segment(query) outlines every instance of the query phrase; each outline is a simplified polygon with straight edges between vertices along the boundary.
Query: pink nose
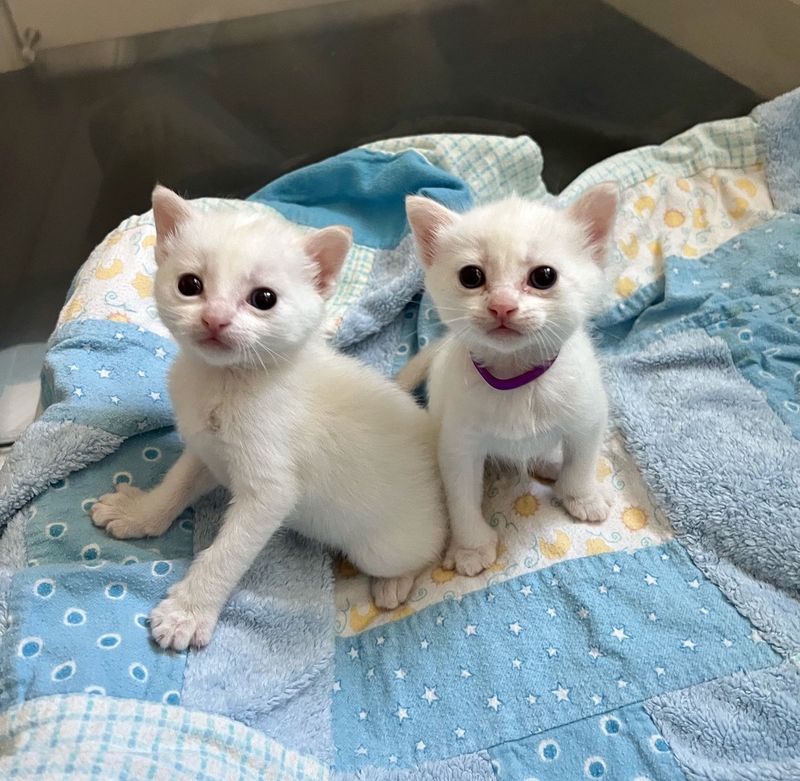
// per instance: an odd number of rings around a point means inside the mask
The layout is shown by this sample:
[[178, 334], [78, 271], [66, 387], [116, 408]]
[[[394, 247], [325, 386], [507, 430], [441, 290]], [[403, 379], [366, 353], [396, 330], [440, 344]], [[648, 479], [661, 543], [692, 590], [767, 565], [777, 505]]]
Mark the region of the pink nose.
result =
[[499, 299], [490, 302], [487, 309], [498, 319], [502, 321], [509, 318], [518, 309], [516, 302], [509, 300], [503, 300]]
[[213, 333], [218, 333], [231, 324], [230, 318], [223, 316], [210, 313], [203, 315], [202, 320], [207, 329]]

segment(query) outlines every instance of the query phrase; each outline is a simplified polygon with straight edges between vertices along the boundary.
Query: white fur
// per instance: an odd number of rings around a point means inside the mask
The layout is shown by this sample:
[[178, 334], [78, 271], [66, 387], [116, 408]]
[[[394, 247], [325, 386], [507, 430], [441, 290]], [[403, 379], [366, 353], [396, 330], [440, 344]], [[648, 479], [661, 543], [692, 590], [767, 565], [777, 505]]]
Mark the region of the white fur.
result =
[[[567, 210], [558, 210], [513, 197], [458, 215], [425, 198], [409, 197], [406, 207], [426, 276], [426, 285], [449, 332], [442, 341], [428, 348], [397, 377], [402, 387], [414, 387], [429, 368], [429, 409], [439, 429], [439, 463], [447, 496], [453, 538], [444, 564], [472, 576], [496, 561], [497, 534], [484, 520], [481, 509], [484, 464], [487, 458], [558, 477], [554, 490], [568, 512], [581, 521], [598, 521], [606, 518], [610, 504], [595, 481], [595, 468], [607, 420], [607, 402], [599, 366], [585, 325], [603, 288], [602, 262], [616, 207], [616, 189], [602, 184]], [[471, 355], [498, 377], [513, 377], [558, 355], [554, 364], [541, 378], [510, 392], [493, 389], [477, 374]], [[530, 270], [548, 264], [559, 273], [555, 286], [541, 291], [527, 284]], [[487, 283], [478, 289], [465, 289], [459, 282], [458, 271], [469, 264], [481, 267]], [[500, 321], [490, 308], [498, 303], [516, 308], [505, 320], [515, 333], [491, 333]]]
[[[376, 577], [372, 591], [379, 606], [393, 608], [406, 599], [416, 573], [440, 556], [447, 530], [430, 421], [405, 393], [371, 369], [330, 349], [319, 333], [327, 294], [351, 243], [346, 229], [328, 228], [307, 239], [281, 221], [264, 217], [244, 223], [228, 213], [198, 214], [171, 192], [158, 187], [153, 197], [158, 231], [156, 296], [160, 314], [182, 348], [170, 374], [170, 392], [186, 450], [158, 487], [146, 493], [127, 487], [101, 498], [93, 507], [93, 521], [117, 538], [162, 534], [182, 509], [219, 483], [231, 489], [232, 500], [215, 541], [197, 556], [185, 577], [151, 613], [152, 634], [161, 646], [179, 649], [207, 643], [228, 596], [274, 532], [283, 524], [344, 552], [362, 571]], [[198, 344], [207, 333], [201, 318], [213, 316], [230, 322], [220, 333], [226, 346]], [[277, 305], [266, 311], [255, 310], [246, 300], [255, 287], [270, 287], [277, 295]], [[203, 279], [203, 295], [186, 298], [178, 292], [177, 278], [188, 271]]]

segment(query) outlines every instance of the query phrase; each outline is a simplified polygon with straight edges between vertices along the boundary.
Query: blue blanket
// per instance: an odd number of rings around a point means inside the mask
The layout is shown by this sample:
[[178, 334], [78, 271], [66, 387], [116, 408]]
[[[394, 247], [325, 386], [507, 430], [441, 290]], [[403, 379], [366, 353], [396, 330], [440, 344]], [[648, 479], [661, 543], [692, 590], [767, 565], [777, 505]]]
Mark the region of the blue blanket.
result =
[[[800, 311], [800, 91], [760, 107], [753, 116], [699, 127], [662, 146], [623, 154], [586, 172], [561, 197], [566, 202], [597, 181], [616, 179], [623, 190], [607, 308], [596, 322], [615, 418], [598, 474], [617, 493], [615, 521], [588, 529], [563, 518], [544, 485], [488, 476], [486, 507], [501, 536], [501, 562], [481, 579], [456, 578], [438, 567], [420, 579], [408, 606], [387, 615], [374, 610], [360, 577], [319, 547], [285, 532], [276, 536], [239, 585], [207, 649], [165, 654], [149, 640], [147, 614], [216, 532], [226, 496], [222, 490], [202, 499], [157, 540], [114, 541], [92, 526], [87, 515], [95, 498], [123, 481], [151, 487], [180, 453], [164, 379], [175, 348], [152, 310], [152, 215], [130, 218], [97, 249], [76, 279], [50, 344], [44, 378], [45, 412], [20, 440], [0, 475], [0, 744], [3, 778], [123, 777], [341, 779], [783, 779], [800, 777]], [[390, 375], [441, 329], [423, 285], [403, 213], [404, 195], [420, 191], [458, 209], [515, 191], [545, 199], [539, 151], [530, 140], [459, 136], [388, 140], [338, 156], [273, 182], [244, 203], [208, 203], [209, 207], [272, 211], [301, 226], [350, 224], [356, 239], [327, 323], [334, 343]]]

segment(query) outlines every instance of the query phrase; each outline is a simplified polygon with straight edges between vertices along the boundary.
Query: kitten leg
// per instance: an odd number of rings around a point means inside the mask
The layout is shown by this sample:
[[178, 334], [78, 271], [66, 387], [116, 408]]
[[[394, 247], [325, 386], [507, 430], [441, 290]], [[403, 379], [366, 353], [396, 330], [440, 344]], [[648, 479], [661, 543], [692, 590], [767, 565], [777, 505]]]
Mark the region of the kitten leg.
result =
[[234, 497], [225, 514], [221, 528], [210, 546], [198, 554], [184, 578], [169, 589], [168, 594], [151, 612], [150, 621], [152, 636], [162, 648], [171, 648], [180, 651], [192, 645], [200, 648], [209, 642], [223, 607], [236, 586], [271, 537], [295, 505], [296, 493], [282, 484], [263, 485], [258, 493], [240, 493], [234, 490]]
[[542, 480], [555, 482], [558, 478], [562, 470], [563, 466], [562, 448], [559, 446], [540, 458], [535, 459], [531, 467], [531, 476]]
[[483, 484], [485, 453], [472, 448], [458, 435], [451, 440], [443, 426], [439, 455], [439, 463], [446, 494], [451, 526], [451, 541], [444, 560], [444, 567], [469, 576], [477, 575], [496, 561], [498, 533], [486, 523], [482, 513]]
[[564, 462], [560, 476], [554, 487], [554, 493], [562, 502], [566, 510], [577, 520], [595, 522], [606, 520], [612, 503], [596, 480], [596, 466], [602, 443], [604, 425], [596, 425], [589, 430], [576, 434], [567, 434], [564, 438]]
[[214, 487], [217, 483], [203, 462], [185, 450], [166, 474], [161, 483], [148, 492], [127, 484], [118, 485], [115, 493], [104, 494], [92, 507], [91, 516], [93, 524], [104, 529], [109, 535], [118, 539], [137, 538], [162, 535], [181, 512]]

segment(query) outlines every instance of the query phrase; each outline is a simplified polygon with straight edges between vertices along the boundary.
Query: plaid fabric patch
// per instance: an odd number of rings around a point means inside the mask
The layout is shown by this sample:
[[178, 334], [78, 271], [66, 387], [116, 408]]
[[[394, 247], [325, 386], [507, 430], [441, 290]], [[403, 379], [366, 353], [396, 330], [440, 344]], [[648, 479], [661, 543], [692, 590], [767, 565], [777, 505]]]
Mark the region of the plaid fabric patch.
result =
[[283, 781], [328, 781], [329, 772], [312, 757], [300, 755], [238, 722], [223, 717], [140, 701], [121, 700], [93, 695], [71, 695], [40, 698], [11, 709], [0, 716], [0, 777], [7, 780], [104, 778], [125, 779], [163, 779], [171, 781], [218, 781], [225, 779]]

